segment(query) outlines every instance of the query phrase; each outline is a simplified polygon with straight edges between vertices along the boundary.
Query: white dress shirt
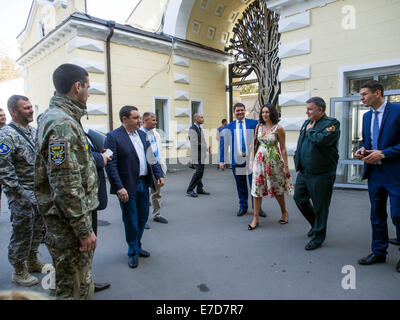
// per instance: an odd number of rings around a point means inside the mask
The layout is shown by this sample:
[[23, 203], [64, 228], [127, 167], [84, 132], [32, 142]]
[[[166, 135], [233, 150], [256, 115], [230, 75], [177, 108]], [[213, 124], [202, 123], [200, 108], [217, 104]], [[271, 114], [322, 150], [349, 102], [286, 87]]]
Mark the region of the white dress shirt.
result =
[[[381, 127], [383, 116], [387, 102], [386, 100], [376, 111], [378, 111], [378, 118], [379, 128], [381, 128]], [[373, 137], [373, 125], [375, 118], [376, 114], [375, 116], [374, 109], [372, 115], [371, 119], [370, 132], [371, 145], [372, 145]]]
[[[236, 152], [238, 156], [242, 157], [242, 153], [241, 148], [242, 144], [241, 143], [241, 133], [239, 120], [236, 120], [236, 143]], [[247, 134], [245, 118], [244, 117], [242, 121], [242, 125], [244, 136], [244, 140], [246, 148], [246, 154], [248, 149], [247, 142]]]
[[143, 176], [147, 175], [147, 163], [145, 151], [144, 146], [140, 137], [137, 131], [137, 129], [133, 134], [127, 131], [127, 132], [132, 143], [138, 156], [140, 164], [140, 171], [139, 176]]

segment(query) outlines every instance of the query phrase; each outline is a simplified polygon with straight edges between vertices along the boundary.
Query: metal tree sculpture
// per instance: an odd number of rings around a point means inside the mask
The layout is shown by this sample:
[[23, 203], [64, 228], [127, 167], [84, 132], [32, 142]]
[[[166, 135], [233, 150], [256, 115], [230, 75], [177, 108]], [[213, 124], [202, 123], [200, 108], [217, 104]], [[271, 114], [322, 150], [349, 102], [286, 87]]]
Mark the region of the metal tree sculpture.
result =
[[245, 10], [241, 19], [239, 19], [233, 30], [234, 34], [230, 45], [226, 50], [232, 50], [235, 58], [235, 69], [242, 74], [248, 74], [245, 70], [253, 69], [258, 79], [259, 84], [258, 101], [261, 106], [267, 103], [276, 105], [280, 89], [280, 85], [278, 79], [278, 74], [280, 66], [280, 59], [278, 55], [280, 36], [278, 30], [279, 14], [268, 9], [264, 0], [255, 0]]

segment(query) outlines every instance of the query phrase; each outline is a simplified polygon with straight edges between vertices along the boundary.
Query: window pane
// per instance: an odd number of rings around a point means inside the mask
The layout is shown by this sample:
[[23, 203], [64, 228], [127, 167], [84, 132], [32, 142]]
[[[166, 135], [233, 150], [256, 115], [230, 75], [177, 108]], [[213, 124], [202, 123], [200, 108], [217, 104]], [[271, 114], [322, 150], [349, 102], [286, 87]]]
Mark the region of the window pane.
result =
[[366, 78], [350, 79], [349, 82], [349, 88], [350, 94], [358, 94], [360, 90], [363, 83], [369, 80], [373, 80], [373, 77], [368, 77]]
[[389, 96], [389, 101], [395, 103], [400, 103], [400, 95], [392, 95], [394, 96]]
[[157, 123], [156, 128], [160, 130], [165, 131], [164, 120], [164, 101], [159, 99], [156, 99], [156, 104], [155, 102], [156, 107], [155, 114], [156, 112]]
[[383, 84], [384, 90], [393, 90], [400, 89], [400, 73], [396, 74], [386, 75], [379, 76], [379, 82]]

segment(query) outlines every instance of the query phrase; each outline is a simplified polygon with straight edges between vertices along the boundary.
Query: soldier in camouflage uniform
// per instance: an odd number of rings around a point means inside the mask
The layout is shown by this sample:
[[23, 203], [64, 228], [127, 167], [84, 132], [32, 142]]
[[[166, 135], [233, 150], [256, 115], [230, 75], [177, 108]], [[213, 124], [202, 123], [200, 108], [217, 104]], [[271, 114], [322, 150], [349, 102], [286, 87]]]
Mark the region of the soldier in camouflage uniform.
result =
[[11, 264], [15, 268], [12, 278], [13, 281], [23, 286], [31, 286], [38, 283], [38, 279], [29, 273], [32, 272], [41, 272], [44, 264], [37, 259], [38, 249], [43, 237], [43, 218], [38, 212], [37, 203], [33, 192], [34, 180], [35, 151], [34, 147], [36, 130], [28, 124], [33, 121], [33, 114], [32, 105], [27, 97], [15, 95], [8, 99], [8, 108], [12, 117], [11, 123], [3, 128], [0, 132], [0, 182], [4, 187], [4, 191], [7, 197], [11, 214], [12, 232], [9, 248], [8, 257]]
[[98, 178], [95, 164], [88, 147], [87, 138], [80, 122], [81, 117], [86, 113], [86, 103], [88, 96], [89, 81], [87, 72], [83, 68], [70, 64], [64, 64], [57, 68], [53, 74], [53, 80], [57, 93], [50, 101], [50, 107], [41, 116], [38, 128], [36, 147], [37, 154], [35, 166], [35, 192], [40, 211], [43, 215], [47, 226], [47, 232], [45, 241], [51, 254], [56, 272], [56, 298], [61, 299], [90, 299], [94, 291], [94, 287], [91, 269], [93, 254], [96, 244], [96, 237], [92, 228], [91, 217], [92, 211], [98, 207]]

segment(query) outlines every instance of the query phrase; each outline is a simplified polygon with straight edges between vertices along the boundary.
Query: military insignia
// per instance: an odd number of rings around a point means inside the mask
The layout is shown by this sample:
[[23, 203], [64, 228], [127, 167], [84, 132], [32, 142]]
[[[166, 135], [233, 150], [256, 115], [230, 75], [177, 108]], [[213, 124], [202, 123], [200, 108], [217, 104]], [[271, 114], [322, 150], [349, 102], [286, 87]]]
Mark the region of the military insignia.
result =
[[4, 141], [0, 143], [0, 155], [6, 155], [10, 152], [13, 147], [12, 143], [8, 142], [4, 142]]
[[326, 128], [327, 132], [328, 131], [334, 132], [336, 129], [334, 125], [331, 126]]
[[65, 160], [66, 158], [66, 142], [62, 142], [58, 141], [59, 142], [50, 142], [49, 145], [49, 159], [51, 163], [57, 166], [61, 165]]

